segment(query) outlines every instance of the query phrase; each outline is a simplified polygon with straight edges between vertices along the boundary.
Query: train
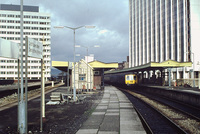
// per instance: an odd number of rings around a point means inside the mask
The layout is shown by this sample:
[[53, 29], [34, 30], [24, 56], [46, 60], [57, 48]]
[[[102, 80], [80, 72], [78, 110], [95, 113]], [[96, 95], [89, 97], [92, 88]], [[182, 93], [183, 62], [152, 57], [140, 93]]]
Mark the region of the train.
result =
[[138, 84], [138, 76], [136, 74], [132, 73], [107, 73], [105, 74], [104, 75], [104, 83], [107, 84], [119, 87], [130, 87], [137, 86]]

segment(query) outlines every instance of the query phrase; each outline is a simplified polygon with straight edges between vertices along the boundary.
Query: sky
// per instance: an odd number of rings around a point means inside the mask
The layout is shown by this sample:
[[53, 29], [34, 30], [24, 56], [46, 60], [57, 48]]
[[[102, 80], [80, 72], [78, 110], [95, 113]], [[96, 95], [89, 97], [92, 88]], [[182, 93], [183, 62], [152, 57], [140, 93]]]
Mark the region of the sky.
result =
[[[73, 30], [67, 28], [61, 29], [57, 29], [53, 27], [58, 26], [66, 26], [75, 28], [76, 27], [88, 25], [96, 27], [92, 29], [81, 28], [76, 30], [76, 45], [84, 46], [88, 47], [88, 54], [94, 54], [94, 58], [99, 61], [107, 63], [112, 62], [119, 62], [126, 61], [126, 58], [129, 54], [129, 4], [129, 0], [25, 0], [22, 2], [26, 5], [39, 6], [40, 12], [47, 13], [51, 14], [51, 59], [54, 61], [74, 61], [74, 37]], [[80, 54], [80, 56], [76, 57], [76, 61], [82, 59], [87, 53], [86, 48], [82, 47], [76, 49], [76, 54]], [[15, 4], [20, 5], [20, 0], [1, 0], [0, 4]], [[95, 48], [94, 46], [98, 45], [101, 47]]]

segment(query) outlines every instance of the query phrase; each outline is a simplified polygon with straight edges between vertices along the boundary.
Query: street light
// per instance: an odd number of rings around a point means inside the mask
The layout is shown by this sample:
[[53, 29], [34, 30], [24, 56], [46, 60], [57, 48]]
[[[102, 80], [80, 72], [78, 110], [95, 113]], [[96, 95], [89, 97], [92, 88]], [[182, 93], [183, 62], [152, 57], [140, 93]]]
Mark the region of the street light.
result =
[[191, 54], [189, 53], [193, 54], [193, 63], [192, 61], [193, 67], [193, 87], [195, 87], [195, 76], [194, 78], [195, 75], [194, 68], [195, 70], [194, 65], [194, 53], [192, 52], [185, 52], [187, 55], [188, 53]]
[[73, 28], [74, 27], [62, 26], [56, 26], [53, 28], [62, 28], [60, 29], [66, 28], [70, 29], [74, 31], [74, 55], [73, 53], [74, 57], [74, 83], [73, 96], [74, 101], [76, 101], [76, 93], [75, 80], [75, 43], [76, 45], [75, 40], [75, 32], [76, 30], [81, 28], [84, 27], [90, 29], [95, 28], [95, 26], [81, 26]]
[[96, 48], [101, 46], [97, 45], [91, 46], [87, 47], [89, 46], [77, 45], [74, 47], [81, 47], [86, 48], [87, 52], [87, 62], [86, 60], [87, 64], [87, 93], [88, 91], [88, 49], [94, 47]]

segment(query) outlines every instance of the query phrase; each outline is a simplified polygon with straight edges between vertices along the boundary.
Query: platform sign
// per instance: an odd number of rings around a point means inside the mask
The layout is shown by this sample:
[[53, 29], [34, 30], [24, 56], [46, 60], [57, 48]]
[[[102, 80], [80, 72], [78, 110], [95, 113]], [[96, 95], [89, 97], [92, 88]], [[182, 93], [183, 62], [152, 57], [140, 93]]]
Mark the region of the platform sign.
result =
[[72, 69], [73, 62], [67, 62], [69, 63], [68, 67], [70, 68], [68, 69]]
[[10, 58], [17, 59], [19, 58], [19, 44], [18, 44], [14, 42], [13, 42], [0, 38], [0, 57]]
[[30, 38], [28, 38], [28, 56], [31, 57], [42, 59], [43, 57], [43, 44], [42, 43]]

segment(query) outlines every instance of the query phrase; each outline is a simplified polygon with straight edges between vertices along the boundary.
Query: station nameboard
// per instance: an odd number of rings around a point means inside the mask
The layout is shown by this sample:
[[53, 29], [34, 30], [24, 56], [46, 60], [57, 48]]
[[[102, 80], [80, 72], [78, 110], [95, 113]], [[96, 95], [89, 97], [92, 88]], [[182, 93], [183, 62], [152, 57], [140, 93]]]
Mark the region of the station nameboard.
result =
[[19, 58], [19, 44], [13, 42], [0, 38], [0, 57], [10, 58], [17, 59]]
[[28, 38], [28, 56], [31, 57], [42, 59], [43, 57], [43, 44], [42, 43], [30, 38]]

